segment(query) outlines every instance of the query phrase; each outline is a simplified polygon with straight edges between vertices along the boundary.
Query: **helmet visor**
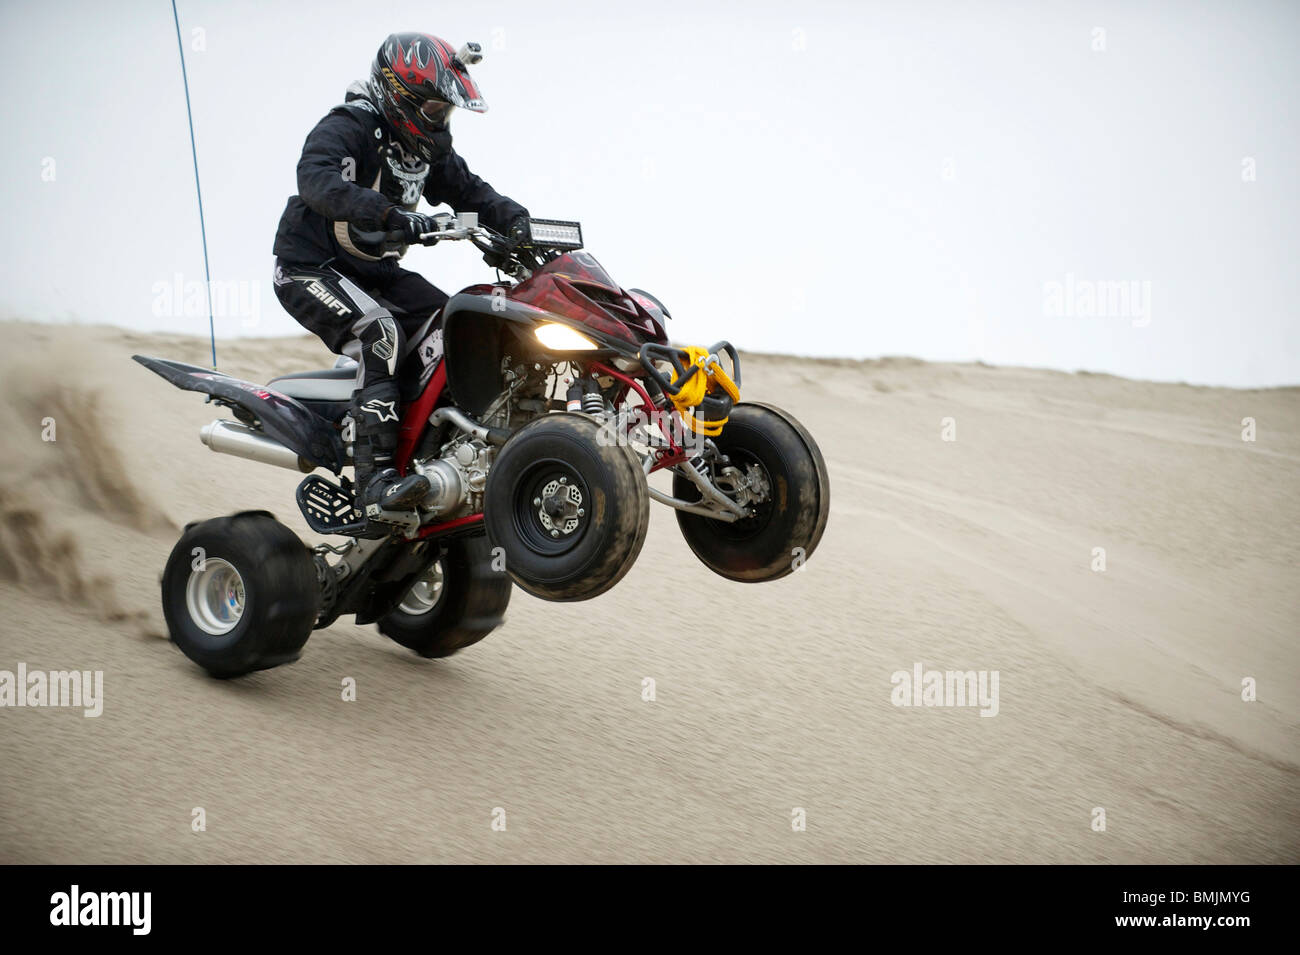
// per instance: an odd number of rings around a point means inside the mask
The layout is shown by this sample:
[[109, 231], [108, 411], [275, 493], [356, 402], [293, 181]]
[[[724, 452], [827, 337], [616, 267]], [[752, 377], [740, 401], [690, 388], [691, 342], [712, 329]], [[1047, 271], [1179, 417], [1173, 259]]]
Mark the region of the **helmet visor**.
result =
[[455, 108], [452, 104], [442, 100], [432, 98], [425, 101], [419, 109], [420, 118], [436, 128], [445, 127], [449, 122], [451, 112]]

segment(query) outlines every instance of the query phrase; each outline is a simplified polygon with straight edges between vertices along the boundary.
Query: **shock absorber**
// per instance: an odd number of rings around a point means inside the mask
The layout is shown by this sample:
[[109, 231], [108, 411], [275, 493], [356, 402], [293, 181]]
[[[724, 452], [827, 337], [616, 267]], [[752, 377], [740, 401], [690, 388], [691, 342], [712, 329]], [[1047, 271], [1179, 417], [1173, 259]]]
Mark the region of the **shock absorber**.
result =
[[570, 412], [578, 412], [582, 411], [582, 401], [584, 393], [583, 380], [577, 380], [572, 383], [567, 390], [566, 395], [566, 410]]
[[571, 384], [566, 393], [566, 410], [573, 412], [581, 412], [595, 416], [602, 415], [605, 411], [605, 402], [597, 384], [593, 379], [583, 378], [575, 381]]
[[582, 398], [582, 408], [585, 413], [595, 416], [603, 415], [605, 409], [605, 402], [596, 382], [590, 379], [585, 379], [586, 390]]

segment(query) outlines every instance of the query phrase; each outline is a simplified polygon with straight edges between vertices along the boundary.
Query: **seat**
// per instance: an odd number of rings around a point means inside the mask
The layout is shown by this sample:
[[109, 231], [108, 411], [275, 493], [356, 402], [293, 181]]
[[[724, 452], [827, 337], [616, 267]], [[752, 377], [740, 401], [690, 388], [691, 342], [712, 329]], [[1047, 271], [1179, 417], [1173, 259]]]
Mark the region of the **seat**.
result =
[[342, 367], [291, 373], [272, 379], [267, 386], [290, 397], [307, 401], [346, 402], [350, 401], [355, 385], [357, 374], [355, 362]]

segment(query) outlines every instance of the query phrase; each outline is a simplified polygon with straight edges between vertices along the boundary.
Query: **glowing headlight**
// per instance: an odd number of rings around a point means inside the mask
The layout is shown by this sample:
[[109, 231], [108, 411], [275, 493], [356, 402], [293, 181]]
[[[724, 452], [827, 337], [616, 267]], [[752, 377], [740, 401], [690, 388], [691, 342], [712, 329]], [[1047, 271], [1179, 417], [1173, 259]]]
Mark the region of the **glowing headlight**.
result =
[[535, 330], [535, 336], [547, 349], [555, 351], [566, 351], [593, 350], [598, 348], [597, 344], [586, 336], [568, 326], [556, 323], [548, 323], [538, 326]]

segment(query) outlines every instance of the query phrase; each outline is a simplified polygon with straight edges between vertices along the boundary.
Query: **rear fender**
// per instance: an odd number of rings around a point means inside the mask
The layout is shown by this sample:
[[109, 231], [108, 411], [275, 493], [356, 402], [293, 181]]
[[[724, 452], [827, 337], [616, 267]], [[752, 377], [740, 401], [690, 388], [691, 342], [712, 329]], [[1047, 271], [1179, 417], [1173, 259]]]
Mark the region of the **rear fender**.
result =
[[203, 367], [166, 359], [135, 355], [135, 360], [179, 388], [209, 395], [223, 402], [243, 408], [256, 418], [267, 436], [279, 442], [309, 461], [339, 473], [345, 464], [345, 450], [335, 427], [294, 399], [261, 385], [248, 382]]

